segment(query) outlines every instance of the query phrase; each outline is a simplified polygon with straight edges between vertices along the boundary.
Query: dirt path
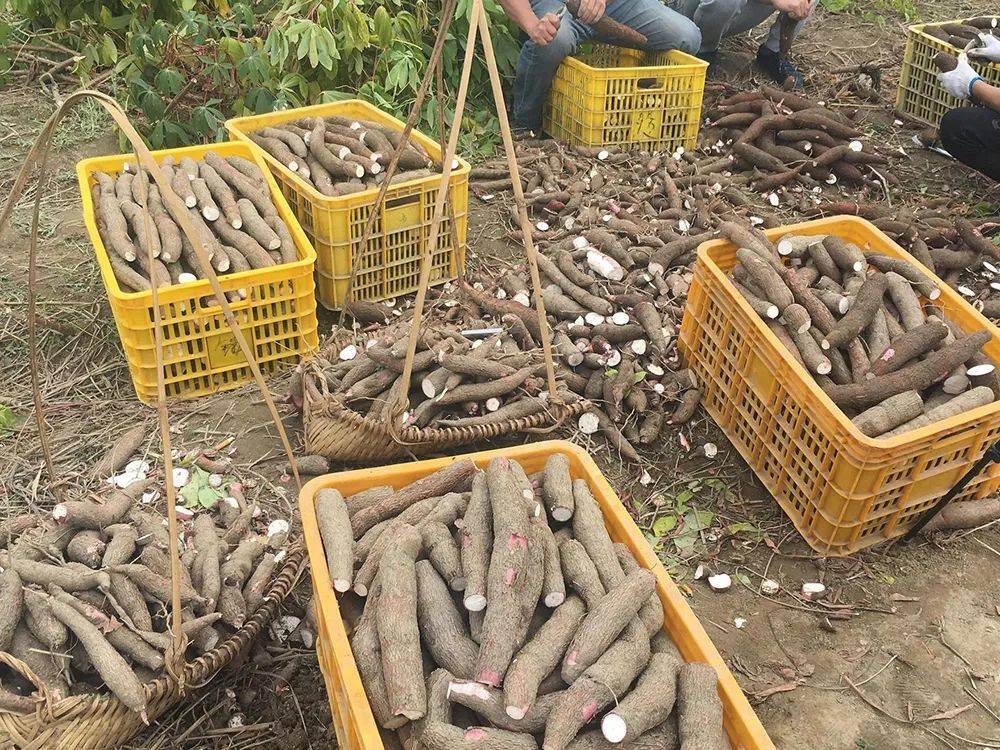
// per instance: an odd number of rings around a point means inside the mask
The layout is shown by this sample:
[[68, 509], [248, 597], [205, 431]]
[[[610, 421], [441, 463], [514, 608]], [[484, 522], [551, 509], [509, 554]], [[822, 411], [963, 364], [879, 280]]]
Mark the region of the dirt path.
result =
[[[601, 462], [652, 539], [758, 711], [776, 744], [785, 750], [1000, 747], [1000, 527], [953, 539], [871, 550], [845, 560], [818, 558], [802, 541], [738, 455], [703, 414], [683, 429], [684, 442], [695, 447], [712, 440], [721, 450], [712, 462], [684, 457], [679, 433], [645, 459], [652, 484], [638, 484], [639, 469], [624, 466], [601, 445], [594, 445]], [[122, 424], [153, 419], [150, 411], [136, 402], [79, 213], [74, 163], [82, 157], [119, 150], [101, 114], [88, 110], [73, 119], [62, 138], [43, 205], [41, 264], [43, 390], [59, 470], [72, 477]], [[271, 646], [217, 680], [195, 703], [172, 713], [137, 739], [129, 747], [242, 748], [279, 743], [284, 749], [330, 746], [329, 709], [312, 649]], [[41, 462], [30, 414], [24, 319], [27, 212], [20, 208], [0, 250], [0, 405], [12, 410], [13, 427], [0, 431], [0, 515], [50, 499], [38, 490]], [[177, 443], [182, 449], [236, 437], [236, 461], [263, 492], [292, 515], [295, 494], [282, 478], [275, 434], [255, 391], [249, 388], [172, 408]], [[851, 62], [899, 59], [904, 32], [899, 14], [865, 16], [820, 15], [801, 39], [800, 54], [819, 63], [812, 81], [829, 86], [831, 68]], [[0, 189], [9, 187], [12, 170], [51, 106], [37, 91], [7, 90], [0, 101], [0, 164]], [[517, 259], [499, 223], [502, 206], [477, 204], [473, 207], [470, 256], [473, 268]], [[925, 185], [945, 186], [957, 200], [996, 202], [995, 192], [951, 163], [919, 153], [909, 169]], [[695, 537], [653, 531], [657, 521], [695, 510], [710, 515]], [[729, 42], [722, 75], [736, 81], [746, 76], [754, 44], [746, 39]], [[883, 106], [864, 112], [873, 130], [902, 145], [910, 138]], [[994, 7], [980, 0], [950, 6], [919, 4], [924, 18], [952, 18]], [[698, 568], [733, 576], [733, 589], [716, 595], [695, 575]], [[804, 602], [797, 594], [804, 581], [823, 581], [830, 591], [823, 603]], [[277, 692], [274, 674], [293, 658], [300, 665], [290, 685]], [[781, 592], [767, 598], [758, 592], [763, 577], [778, 581]], [[887, 102], [894, 92], [896, 67], [888, 68], [883, 91]], [[295, 439], [302, 426], [290, 408], [282, 408]], [[224, 730], [237, 712], [249, 727], [237, 733]], [[320, 332], [327, 333], [334, 319], [324, 314]], [[308, 582], [298, 588], [299, 606], [308, 595]], [[820, 57], [832, 46], [844, 60]]]

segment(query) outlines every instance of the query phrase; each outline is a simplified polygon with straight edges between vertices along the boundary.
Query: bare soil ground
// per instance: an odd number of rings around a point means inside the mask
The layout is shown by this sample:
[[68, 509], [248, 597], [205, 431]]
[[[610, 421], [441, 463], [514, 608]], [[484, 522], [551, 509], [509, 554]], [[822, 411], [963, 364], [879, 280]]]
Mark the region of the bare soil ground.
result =
[[[653, 484], [639, 484], [639, 468], [622, 464], [601, 442], [591, 446], [638, 521], [659, 542], [661, 555], [748, 695], [777, 746], [786, 750], [1000, 748], [1000, 527], [869, 550], [846, 559], [824, 559], [811, 551], [713, 424], [703, 414], [643, 458]], [[154, 420], [153, 412], [136, 401], [80, 215], [74, 165], [81, 158], [120, 150], [102, 114], [87, 107], [63, 128], [42, 200], [40, 290], [42, 391], [59, 475], [71, 485], [124, 425]], [[248, 662], [236, 665], [129, 744], [134, 749], [176, 748], [331, 747], [334, 741], [324, 687], [312, 649], [266, 642]], [[881, 103], [860, 103], [869, 131], [905, 148], [912, 158], [899, 175], [911, 191], [943, 192], [986, 213], [998, 212], [997, 189], [959, 166], [911, 147], [911, 130], [897, 123], [891, 111], [907, 25], [896, 11], [861, 9], [857, 15], [819, 12], [797, 46], [797, 58], [809, 69], [812, 91], [842, 92], [850, 77], [829, 72], [854, 63], [885, 62]], [[28, 201], [23, 201], [0, 247], [0, 406], [9, 409], [14, 422], [0, 431], [0, 515], [52, 504], [31, 413], [25, 319]], [[173, 440], [182, 451], [234, 437], [240, 474], [261, 498], [294, 519], [294, 490], [282, 477], [280, 447], [257, 391], [248, 389], [171, 407]], [[0, 96], [0, 190], [6, 194], [15, 170], [52, 105], [51, 93], [36, 89], [6, 89]], [[515, 260], [520, 250], [507, 240], [499, 206], [475, 204], [470, 225], [470, 256], [473, 267]], [[750, 64], [757, 43], [747, 37], [727, 42], [721, 77], [738, 84], [754, 74]], [[917, 4], [922, 20], [948, 19], [997, 10], [992, 2], [976, 1]], [[655, 521], [681, 514], [681, 505], [707, 513], [705, 527], [693, 535], [651, 531]], [[717, 595], [694, 576], [698, 567], [732, 575], [734, 586]], [[804, 581], [824, 581], [832, 595], [816, 604], [797, 595]], [[687, 456], [682, 445], [700, 446], [710, 440], [721, 448], [712, 461]], [[299, 615], [310, 588], [304, 579], [288, 611]], [[764, 597], [758, 587], [765, 576], [781, 583], [778, 595]], [[281, 407], [294, 441], [302, 426], [290, 407]], [[832, 97], [834, 105], [860, 106], [843, 92]], [[235, 712], [246, 717], [241, 729], [227, 726]], [[335, 320], [324, 313], [320, 332], [328, 333]], [[281, 377], [271, 387], [282, 393]]]

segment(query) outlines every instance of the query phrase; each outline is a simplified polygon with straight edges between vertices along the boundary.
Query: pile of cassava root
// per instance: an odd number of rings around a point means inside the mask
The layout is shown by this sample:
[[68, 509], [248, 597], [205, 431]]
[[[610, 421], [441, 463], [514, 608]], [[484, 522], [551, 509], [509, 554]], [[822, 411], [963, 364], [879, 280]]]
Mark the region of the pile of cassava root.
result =
[[[731, 141], [733, 156], [743, 170], [753, 170], [752, 185], [757, 192], [770, 191], [794, 183], [810, 186], [843, 183], [859, 186], [870, 183], [875, 177], [873, 169], [888, 165], [888, 157], [860, 139], [862, 134], [850, 118], [834, 109], [817, 104], [804, 96], [765, 86], [758, 91], [740, 92], [722, 100], [705, 114], [710, 122], [710, 132]], [[894, 180], [891, 170], [885, 170], [884, 179]]]
[[736, 288], [790, 352], [863, 433], [871, 437], [893, 437], [995, 401], [1000, 396], [994, 363], [980, 350], [992, 337], [988, 331], [965, 331], [933, 305], [941, 291], [918, 266], [908, 261], [873, 252], [833, 235], [786, 235], [773, 245], [761, 232], [751, 231], [730, 238], [738, 248], [731, 279]]
[[[521, 348], [520, 343], [533, 347], [533, 340], [513, 335], [502, 329], [480, 329], [485, 337], [471, 338], [472, 334], [449, 326], [424, 326], [421, 332], [409, 382], [404, 382], [402, 376], [409, 331], [409, 322], [379, 330], [366, 348], [350, 345], [320, 354], [314, 361], [314, 371], [319, 371], [327, 389], [339, 401], [358, 413], [382, 422], [390, 421], [400, 395], [406, 395], [409, 405], [402, 415], [402, 427], [462, 427], [493, 424], [506, 420], [527, 417], [545, 410], [549, 403], [545, 379], [546, 369], [539, 350]], [[558, 395], [565, 404], [578, 400], [576, 394], [563, 389]]]
[[[626, 247], [607, 230], [596, 228], [547, 248], [539, 260], [561, 403], [570, 404], [587, 397], [590, 404], [578, 423], [584, 434], [602, 431], [618, 454], [630, 460], [639, 460], [634, 443], [651, 444], [659, 439], [666, 424], [681, 424], [691, 418], [702, 395], [690, 369], [667, 370], [677, 362], [672, 339], [680, 320], [687, 283], [678, 273], [664, 277], [655, 264], [671, 262], [661, 254], [649, 261], [650, 247]], [[467, 427], [526, 417], [546, 410], [549, 404], [539, 325], [524, 268], [513, 269], [494, 280], [433, 292], [445, 313], [422, 327], [408, 391], [410, 404], [403, 417], [405, 427]], [[409, 330], [409, 318], [388, 324], [390, 309], [374, 303], [351, 303], [349, 310], [358, 322], [373, 326], [367, 346], [332, 347], [314, 360], [313, 371], [320, 373], [328, 392], [354, 410], [384, 423], [403, 385], [401, 377]], [[636, 260], [653, 271], [636, 273]]]
[[[334, 197], [360, 192], [381, 184], [392, 155], [401, 142], [401, 131], [379, 123], [336, 116], [306, 118], [261, 129], [250, 133], [249, 137], [260, 147], [325, 196]], [[435, 165], [429, 154], [414, 137], [403, 146], [396, 172], [390, 182], [394, 184], [431, 175]]]
[[[186, 156], [177, 163], [168, 155], [159, 166], [184, 208], [208, 254], [213, 269], [219, 276], [297, 261], [298, 255], [292, 236], [277, 211], [262, 172], [254, 163], [237, 155], [223, 158], [210, 150], [200, 162]], [[96, 172], [92, 194], [99, 234], [115, 276], [124, 292], [147, 291], [153, 283], [158, 288], [208, 278], [208, 274], [155, 183], [132, 163], [127, 163], [124, 171], [115, 176]], [[247, 297], [248, 291], [241, 289], [227, 293], [231, 303]], [[150, 247], [154, 261], [147, 261]]]
[[495, 457], [483, 472], [465, 458], [401, 488], [373, 487], [346, 498], [329, 487], [316, 493], [316, 513], [333, 588], [342, 594], [341, 611], [347, 612], [353, 652], [370, 704], [387, 745], [444, 750], [499, 748], [506, 750], [581, 750], [620, 747], [660, 750], [682, 748], [728, 750], [714, 667], [684, 661], [664, 630], [664, 614], [653, 573], [642, 568], [628, 548], [609, 539], [602, 512], [585, 479], [571, 479], [568, 457], [553, 453], [538, 476], [527, 476], [517, 461]]
[[[111, 691], [124, 705], [144, 716], [147, 706], [144, 685], [165, 674], [164, 656], [172, 642], [169, 611], [171, 587], [167, 521], [151, 498], [152, 481], [132, 476], [129, 470], [116, 476], [117, 484], [90, 499], [62, 501], [47, 517], [29, 513], [8, 518], [0, 527], [0, 649], [20, 659], [38, 676], [53, 699]], [[209, 652], [254, 614], [264, 602], [270, 583], [286, 554], [287, 522], [271, 526], [276, 533], [260, 534], [258, 528], [264, 521], [258, 508], [245, 500], [240, 482], [219, 483], [227, 495], [213, 510], [180, 513], [182, 563], [180, 590], [184, 633], [192, 656]], [[39, 703], [33, 685], [6, 667], [0, 673], [0, 712], [33, 713]], [[122, 468], [144, 439], [145, 429], [140, 427], [127, 432], [94, 469], [94, 478], [102, 479]], [[195, 461], [200, 467], [219, 468], [219, 461], [200, 454]]]

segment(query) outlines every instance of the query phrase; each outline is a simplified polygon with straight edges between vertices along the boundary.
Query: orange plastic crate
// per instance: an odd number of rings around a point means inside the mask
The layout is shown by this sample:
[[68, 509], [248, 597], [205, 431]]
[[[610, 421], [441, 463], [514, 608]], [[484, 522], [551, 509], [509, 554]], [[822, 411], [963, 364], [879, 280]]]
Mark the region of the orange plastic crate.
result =
[[[680, 333], [680, 350], [703, 386], [703, 405], [787, 514], [810, 546], [822, 554], [844, 555], [905, 533], [919, 515], [936, 503], [1000, 435], [1000, 401], [892, 438], [873, 439], [861, 433], [784, 347], [734, 287], [727, 275], [735, 264], [735, 246], [721, 239], [701, 245]], [[805, 235], [834, 234], [865, 248], [920, 264], [868, 221], [846, 215], [767, 230], [768, 237], [776, 239], [789, 232]], [[1000, 363], [1000, 331], [940, 279], [941, 295], [934, 303], [965, 331], [988, 330], [994, 337], [983, 349], [992, 361]], [[955, 501], [981, 498], [1000, 487], [1000, 467], [994, 465], [967, 486]]]
[[[960, 21], [945, 22], [929, 24], [918, 24], [908, 27], [907, 40], [897, 93], [896, 107], [899, 112], [936, 127], [946, 112], [953, 108], [974, 105], [972, 100], [960, 100], [947, 93], [938, 81], [938, 69], [933, 61], [936, 54], [941, 51], [957, 56], [963, 51], [926, 33], [926, 29]], [[987, 82], [993, 85], [1000, 85], [1000, 63], [991, 63], [970, 58], [970, 63]]]
[[319, 477], [304, 486], [298, 499], [312, 574], [318, 628], [317, 651], [330, 702], [338, 745], [343, 750], [380, 750], [384, 748], [357, 669], [338, 602], [334, 594], [315, 514], [315, 496], [320, 489], [333, 487], [346, 496], [379, 484], [400, 488], [461, 458], [470, 458], [483, 469], [492, 458], [502, 455], [519, 462], [528, 474], [541, 471], [549, 455], [562, 452], [569, 458], [571, 477], [586, 479], [604, 514], [611, 538], [628, 546], [641, 565], [654, 573], [665, 614], [664, 628], [686, 660], [711, 664], [719, 674], [719, 690], [724, 709], [724, 725], [734, 750], [772, 750], [776, 749], [719, 653], [640, 531], [591, 457], [582, 448], [565, 441], [546, 441], [527, 445], [437, 459], [343, 472]]
[[[361, 247], [362, 232], [375, 204], [378, 187], [339, 197], [327, 197], [253, 142], [248, 135], [257, 130], [308, 117], [339, 116], [371, 120], [402, 131], [404, 123], [362, 100], [350, 100], [231, 119], [226, 122], [227, 131], [236, 139], [250, 145], [268, 166], [316, 250], [317, 298], [324, 307], [336, 310], [343, 306], [354, 257], [362, 254], [352, 292], [352, 299], [376, 301], [390, 299], [416, 291], [420, 274], [420, 260], [430, 236], [430, 228], [441, 175], [433, 175], [392, 185], [386, 193], [365, 248]], [[469, 164], [460, 159], [450, 178], [449, 199], [459, 246], [454, 248], [447, 211], [439, 225], [436, 252], [431, 260], [430, 285], [439, 285], [456, 278], [459, 265], [464, 265], [467, 227]], [[440, 144], [415, 130], [410, 139], [420, 143], [434, 159], [441, 159]]]
[[[186, 155], [199, 162], [207, 151], [216, 151], [221, 157], [238, 156], [254, 161], [261, 169], [278, 213], [287, 225], [300, 258], [295, 262], [220, 276], [219, 283], [224, 292], [246, 289], [247, 298], [229, 304], [258, 365], [265, 376], [299, 361], [300, 356], [317, 351], [318, 341], [313, 272], [316, 254], [261, 158], [243, 143], [220, 143], [151, 152], [157, 163], [170, 156], [178, 161]], [[158, 290], [163, 339], [163, 376], [167, 398], [192, 398], [236, 388], [252, 380], [252, 372], [217, 302], [207, 278], [188, 283], [172, 285]], [[92, 242], [138, 399], [146, 403], [155, 403], [157, 396], [157, 371], [155, 358], [152, 292], [128, 292], [120, 288], [97, 229], [91, 191], [95, 172], [118, 173], [135, 155], [93, 157], [76, 164], [85, 224]]]

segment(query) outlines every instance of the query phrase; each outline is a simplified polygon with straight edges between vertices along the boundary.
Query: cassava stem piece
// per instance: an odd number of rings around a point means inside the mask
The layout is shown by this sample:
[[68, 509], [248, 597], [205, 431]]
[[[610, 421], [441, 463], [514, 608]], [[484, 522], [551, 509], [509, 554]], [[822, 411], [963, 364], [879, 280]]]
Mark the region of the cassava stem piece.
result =
[[327, 559], [329, 573], [334, 589], [341, 593], [347, 592], [351, 587], [353, 568], [353, 554], [354, 539], [346, 504], [340, 492], [332, 488], [323, 488], [316, 494], [316, 513], [317, 523]]
[[606, 592], [596, 567], [582, 544], [576, 539], [566, 539], [560, 545], [560, 559], [566, 581], [575, 592], [582, 598], [588, 609], [594, 607], [599, 602]]
[[554, 520], [562, 523], [567, 521], [572, 517], [574, 510], [574, 498], [572, 481], [569, 470], [569, 459], [564, 454], [554, 453], [546, 460], [542, 485], [542, 494], [548, 513]]
[[463, 591], [467, 583], [462, 569], [460, 549], [447, 526], [441, 522], [428, 520], [421, 524], [420, 531], [423, 543], [424, 553], [433, 566], [447, 582], [449, 588], [454, 591]]
[[351, 519], [355, 538], [358, 538], [378, 522], [395, 516], [414, 503], [429, 497], [441, 496], [448, 492], [460, 492], [468, 490], [476, 469], [475, 465], [470, 459], [461, 459], [398, 490], [380, 502], [376, 502], [358, 511]]
[[471, 726], [465, 729], [439, 722], [428, 722], [420, 738], [423, 745], [428, 750], [538, 750], [537, 744], [530, 734], [512, 732], [496, 728]]
[[923, 402], [919, 394], [915, 391], [907, 391], [890, 397], [883, 402], [869, 408], [852, 419], [856, 427], [864, 434], [870, 437], [879, 437], [902, 424], [919, 416], [923, 410]]
[[665, 721], [675, 705], [677, 677], [682, 665], [673, 655], [666, 653], [655, 653], [650, 656], [650, 661], [631, 692], [620, 700], [616, 708], [604, 716], [601, 723], [601, 730], [605, 738], [611, 742], [631, 746], [632, 741]]
[[651, 572], [638, 569], [625, 578], [619, 585], [609, 588], [607, 594], [590, 609], [568, 647], [562, 666], [562, 678], [571, 685], [582, 673], [602, 655], [638, 612], [640, 608], [655, 590], [655, 579]]
[[351, 638], [351, 645], [357, 667], [360, 674], [373, 715], [380, 726], [386, 729], [397, 729], [408, 722], [405, 716], [394, 715], [391, 709], [386, 689], [382, 665], [382, 656], [376, 621], [376, 612], [380, 592], [377, 585], [368, 594], [364, 611]]
[[609, 536], [600, 507], [590, 490], [588, 483], [583, 479], [575, 479], [573, 483], [575, 510], [572, 520], [573, 535], [582, 544], [598, 571], [605, 589], [609, 590], [622, 582], [625, 577], [616, 555], [612, 541]]
[[992, 338], [988, 331], [980, 331], [965, 336], [930, 354], [923, 360], [886, 375], [859, 384], [831, 385], [825, 387], [828, 396], [837, 404], [843, 408], [862, 410], [879, 403], [894, 395], [909, 390], [920, 391], [944, 378], [958, 366], [965, 362], [977, 352]]
[[516, 721], [525, 718], [530, 708], [534, 704], [542, 681], [557, 668], [568, 645], [586, 612], [583, 601], [575, 596], [570, 596], [552, 614], [517, 654], [504, 680], [505, 714]]
[[979, 386], [954, 397], [942, 404], [928, 410], [924, 413], [896, 427], [886, 434], [885, 437], [893, 437], [929, 425], [946, 418], [958, 415], [970, 410], [993, 402], [995, 398], [993, 390], [986, 386]]
[[91, 472], [93, 477], [103, 479], [120, 470], [145, 442], [149, 431], [145, 424], [139, 424], [122, 434], [110, 448], [93, 467]]
[[487, 576], [487, 602], [476, 672], [476, 680], [495, 687], [500, 684], [516, 648], [521, 621], [517, 613], [520, 606], [520, 591], [528, 575], [529, 519], [520, 477], [509, 458], [494, 458], [486, 469], [486, 478], [493, 518], [493, 533], [494, 541]]
[[644, 669], [650, 657], [649, 637], [643, 632], [636, 632], [631, 627], [607, 652], [565, 691], [550, 712], [544, 735], [543, 750], [564, 750], [583, 726], [595, 718], [599, 712], [614, 702], [619, 695], [623, 695], [636, 676]]
[[77, 638], [83, 646], [91, 662], [111, 691], [127, 706], [134, 711], [138, 712], [145, 723], [146, 701], [144, 689], [127, 662], [108, 641], [99, 629], [73, 608], [53, 597], [50, 604], [53, 613]]
[[396, 544], [383, 556], [379, 569], [379, 583], [381, 592], [377, 602], [376, 619], [382, 658], [382, 669], [390, 708], [394, 716], [402, 716], [411, 721], [422, 717], [426, 709], [426, 687], [423, 675], [417, 613], [417, 588], [415, 568], [415, 559], [420, 550], [421, 542], [419, 532], [409, 525], [397, 538]]
[[504, 730], [534, 734], [544, 729], [545, 721], [552, 706], [558, 698], [557, 693], [543, 696], [533, 703], [528, 711], [518, 719], [510, 717], [504, 708], [504, 694], [500, 690], [472, 681], [454, 680], [449, 684], [448, 693], [449, 699], [472, 710], [492, 725]]
[[906, 331], [891, 341], [888, 347], [873, 359], [869, 371], [869, 377], [877, 377], [897, 370], [913, 360], [922, 356], [937, 346], [948, 335], [948, 327], [937, 321], [928, 321]]
[[461, 552], [462, 567], [466, 577], [466, 583], [463, 600], [465, 609], [472, 611], [483, 611], [487, 605], [486, 590], [486, 574], [493, 542], [493, 531], [492, 510], [484, 473], [477, 471], [473, 479], [470, 499], [461, 530], [462, 539]]
[[822, 343], [823, 349], [837, 349], [859, 335], [871, 322], [881, 305], [888, 284], [887, 275], [877, 272], [869, 275], [855, 297], [854, 304], [826, 335]]
[[470, 637], [463, 620], [451, 597], [448, 587], [428, 560], [420, 560], [415, 566], [417, 589], [417, 617], [422, 640], [434, 661], [454, 675], [464, 679], [472, 679], [478, 655], [479, 647]]
[[723, 726], [723, 710], [717, 687], [718, 677], [714, 667], [700, 663], [686, 663], [680, 669], [678, 678], [677, 699], [678, 731], [682, 747], [686, 750], [728, 750], [730, 745]]

